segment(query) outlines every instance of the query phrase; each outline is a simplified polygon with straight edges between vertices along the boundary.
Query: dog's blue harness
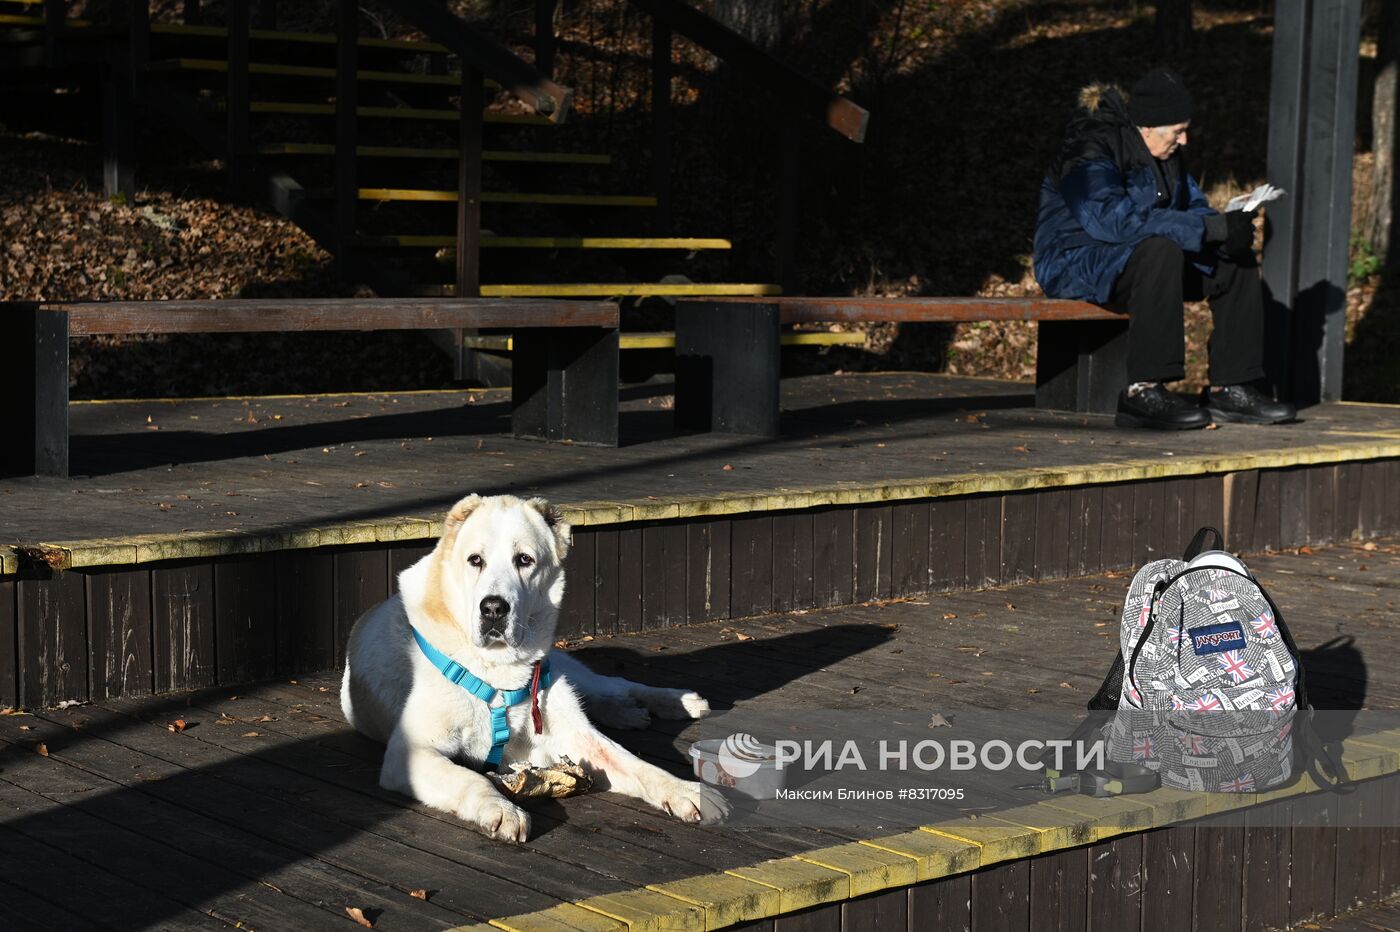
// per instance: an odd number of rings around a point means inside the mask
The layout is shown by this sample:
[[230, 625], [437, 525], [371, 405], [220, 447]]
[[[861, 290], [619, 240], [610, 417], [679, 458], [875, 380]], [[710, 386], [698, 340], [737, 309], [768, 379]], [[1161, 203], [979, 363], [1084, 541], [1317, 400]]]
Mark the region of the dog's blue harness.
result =
[[[507, 714], [509, 708], [531, 699], [533, 721], [537, 735], [543, 730], [537, 703], [538, 691], [550, 687], [552, 680], [547, 659], [536, 662], [531, 684], [516, 690], [497, 690], [431, 645], [416, 628], [411, 628], [416, 642], [425, 656], [448, 680], [461, 687], [486, 704], [491, 711], [492, 746], [486, 762], [493, 767], [499, 765], [510, 736]], [[492, 705], [497, 696], [501, 699], [500, 705]]]

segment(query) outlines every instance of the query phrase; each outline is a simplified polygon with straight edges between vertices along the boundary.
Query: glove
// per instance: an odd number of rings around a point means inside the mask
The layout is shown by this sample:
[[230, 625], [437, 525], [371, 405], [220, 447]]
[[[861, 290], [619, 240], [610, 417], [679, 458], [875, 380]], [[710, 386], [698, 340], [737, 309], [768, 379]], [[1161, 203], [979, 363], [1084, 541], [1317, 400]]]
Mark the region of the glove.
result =
[[1254, 236], [1253, 220], [1257, 212], [1234, 211], [1225, 214], [1227, 225], [1227, 234], [1224, 244], [1224, 251], [1233, 258], [1252, 255]]
[[1224, 242], [1228, 235], [1228, 222], [1225, 214], [1209, 214], [1202, 217], [1205, 229], [1204, 240], [1206, 244], [1219, 244]]

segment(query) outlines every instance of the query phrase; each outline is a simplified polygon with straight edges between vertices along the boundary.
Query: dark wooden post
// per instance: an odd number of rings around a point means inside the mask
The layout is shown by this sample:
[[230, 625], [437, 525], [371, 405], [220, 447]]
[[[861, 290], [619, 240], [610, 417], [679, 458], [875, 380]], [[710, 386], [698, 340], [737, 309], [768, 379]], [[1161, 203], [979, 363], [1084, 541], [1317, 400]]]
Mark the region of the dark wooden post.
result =
[[1288, 197], [1269, 206], [1270, 235], [1266, 244], [1264, 273], [1273, 326], [1278, 324], [1280, 306], [1288, 315], [1290, 348], [1282, 353], [1277, 337], [1269, 347], [1270, 378], [1300, 407], [1342, 398], [1353, 142], [1359, 62], [1360, 0], [1302, 0], [1277, 8], [1270, 115], [1269, 174], [1271, 181], [1287, 189]]
[[0, 344], [0, 384], [10, 402], [9, 439], [0, 455], [0, 474], [21, 476], [36, 475], [65, 477], [68, 473], [68, 314], [63, 311], [43, 311], [36, 303], [0, 305], [8, 338]]
[[45, 50], [48, 67], [53, 68], [59, 64], [60, 46], [65, 36], [66, 22], [66, 0], [43, 0], [43, 13], [45, 32]]
[[676, 364], [675, 424], [685, 430], [778, 436], [780, 425], [780, 312], [778, 306], [756, 297], [753, 303], [724, 303], [682, 300], [676, 307]]
[[1273, 391], [1283, 397], [1289, 394], [1292, 309], [1297, 291], [1298, 236], [1299, 232], [1298, 195], [1302, 185], [1302, 128], [1305, 117], [1307, 50], [1307, 0], [1284, 5], [1275, 17], [1268, 131], [1267, 173], [1269, 182], [1284, 189], [1286, 196], [1269, 204], [1266, 210], [1264, 261], [1262, 267], [1265, 295], [1265, 375]]
[[[482, 72], [470, 62], [465, 49], [460, 54], [461, 86], [459, 132], [456, 262], [456, 294], [459, 299], [480, 297], [480, 258], [484, 80]], [[454, 333], [455, 360], [455, 378], [463, 380], [479, 375], [474, 364], [475, 352], [470, 359], [463, 342], [469, 331], [459, 330]]]
[[335, 156], [335, 215], [338, 235], [337, 264], [339, 276], [344, 281], [350, 281], [354, 274], [354, 241], [358, 200], [357, 155], [357, 118], [358, 96], [357, 76], [358, 34], [358, 3], [354, 0], [339, 0], [338, 7], [335, 94], [336, 107]]
[[148, 57], [150, 28], [148, 0], [122, 0], [111, 9], [113, 30], [125, 33], [126, 42], [114, 44], [104, 66], [101, 90], [102, 108], [102, 148], [104, 193], [110, 198], [120, 197], [130, 202], [135, 196], [135, 179], [137, 102], [140, 98], [140, 87]]
[[259, 0], [257, 22], [258, 28], [266, 30], [276, 30], [279, 18], [278, 13], [278, 0]]
[[129, 0], [128, 23], [129, 60], [131, 67], [130, 79], [133, 92], [139, 98], [140, 84], [144, 77], [144, 70], [149, 61], [150, 35], [150, 17], [149, 0]]
[[671, 181], [673, 127], [672, 86], [673, 65], [672, 58], [673, 35], [670, 26], [653, 16], [652, 23], [652, 79], [651, 83], [653, 126], [653, 187], [657, 205], [654, 215], [655, 232], [663, 235], [672, 229]]
[[244, 194], [245, 178], [245, 156], [248, 150], [249, 128], [249, 106], [250, 96], [248, 66], [249, 56], [250, 0], [229, 0], [228, 7], [227, 90], [226, 95], [227, 117], [227, 142], [226, 159], [227, 181], [231, 192], [236, 196]]
[[778, 203], [775, 254], [777, 281], [785, 294], [797, 294], [801, 290], [796, 261], [800, 199], [801, 127], [795, 114], [786, 111], [782, 117], [780, 165], [777, 198]]
[[554, 59], [556, 48], [556, 37], [554, 31], [554, 17], [557, 6], [557, 0], [535, 0], [535, 57], [534, 68], [542, 75], [548, 78], [553, 78]]

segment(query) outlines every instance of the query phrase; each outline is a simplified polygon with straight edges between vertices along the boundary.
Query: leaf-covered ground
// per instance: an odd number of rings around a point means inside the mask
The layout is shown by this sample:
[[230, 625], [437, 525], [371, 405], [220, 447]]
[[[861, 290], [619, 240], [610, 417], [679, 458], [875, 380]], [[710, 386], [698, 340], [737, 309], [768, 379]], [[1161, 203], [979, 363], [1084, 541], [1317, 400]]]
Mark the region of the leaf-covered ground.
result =
[[[1080, 85], [1094, 79], [1123, 82], [1158, 62], [1149, 5], [1083, 0], [1047, 4], [1008, 0], [967, 0], [918, 6], [887, 0], [828, 3], [785, 7], [772, 42], [785, 58], [871, 109], [871, 132], [864, 146], [853, 145], [815, 127], [805, 129], [800, 260], [808, 292], [822, 294], [1019, 295], [1037, 293], [1028, 261], [1038, 182]], [[144, 139], [145, 169], [135, 204], [111, 203], [102, 196], [98, 155], [91, 143], [0, 108], [0, 299], [113, 299], [350, 294], [355, 290], [338, 282], [330, 257], [289, 222], [226, 196], [216, 169], [182, 143], [151, 134]], [[73, 346], [76, 397], [438, 387], [451, 379], [446, 358], [413, 334], [92, 339]], [[725, 71], [694, 46], [679, 43], [675, 181], [676, 229], [735, 240], [725, 277], [760, 280], [771, 276], [775, 138], [772, 117], [781, 103]], [[1257, 4], [1198, 2], [1195, 48], [1175, 65], [1187, 74], [1199, 102], [1190, 163], [1214, 201], [1263, 181], [1271, 22]], [[558, 78], [578, 91], [574, 134], [617, 155], [613, 181], [619, 188], [646, 176], [648, 39], [640, 13], [616, 0], [581, 0], [561, 11]], [[1023, 378], [1033, 375], [1035, 329], [1026, 325], [982, 323], [951, 327], [871, 325], [866, 349], [802, 352], [794, 360], [801, 369], [941, 369], [960, 374]], [[1400, 402], [1400, 315], [1395, 290], [1374, 277], [1355, 282], [1349, 293], [1348, 396]], [[1192, 305], [1188, 317], [1188, 388], [1204, 380], [1208, 311]], [[482, 20], [523, 53], [528, 15], [494, 5]], [[1363, 112], [1356, 196], [1364, 198], [1370, 165]], [[395, 21], [366, 11], [366, 28], [398, 33]]]

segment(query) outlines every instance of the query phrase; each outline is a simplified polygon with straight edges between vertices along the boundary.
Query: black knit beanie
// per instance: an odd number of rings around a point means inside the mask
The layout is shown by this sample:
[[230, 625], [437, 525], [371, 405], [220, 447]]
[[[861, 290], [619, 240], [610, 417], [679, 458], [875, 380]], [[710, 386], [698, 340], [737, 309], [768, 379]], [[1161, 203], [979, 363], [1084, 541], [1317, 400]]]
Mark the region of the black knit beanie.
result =
[[1150, 72], [1133, 85], [1128, 105], [1128, 113], [1135, 126], [1143, 127], [1169, 126], [1187, 122], [1192, 118], [1193, 100], [1181, 76], [1173, 71], [1163, 69]]

